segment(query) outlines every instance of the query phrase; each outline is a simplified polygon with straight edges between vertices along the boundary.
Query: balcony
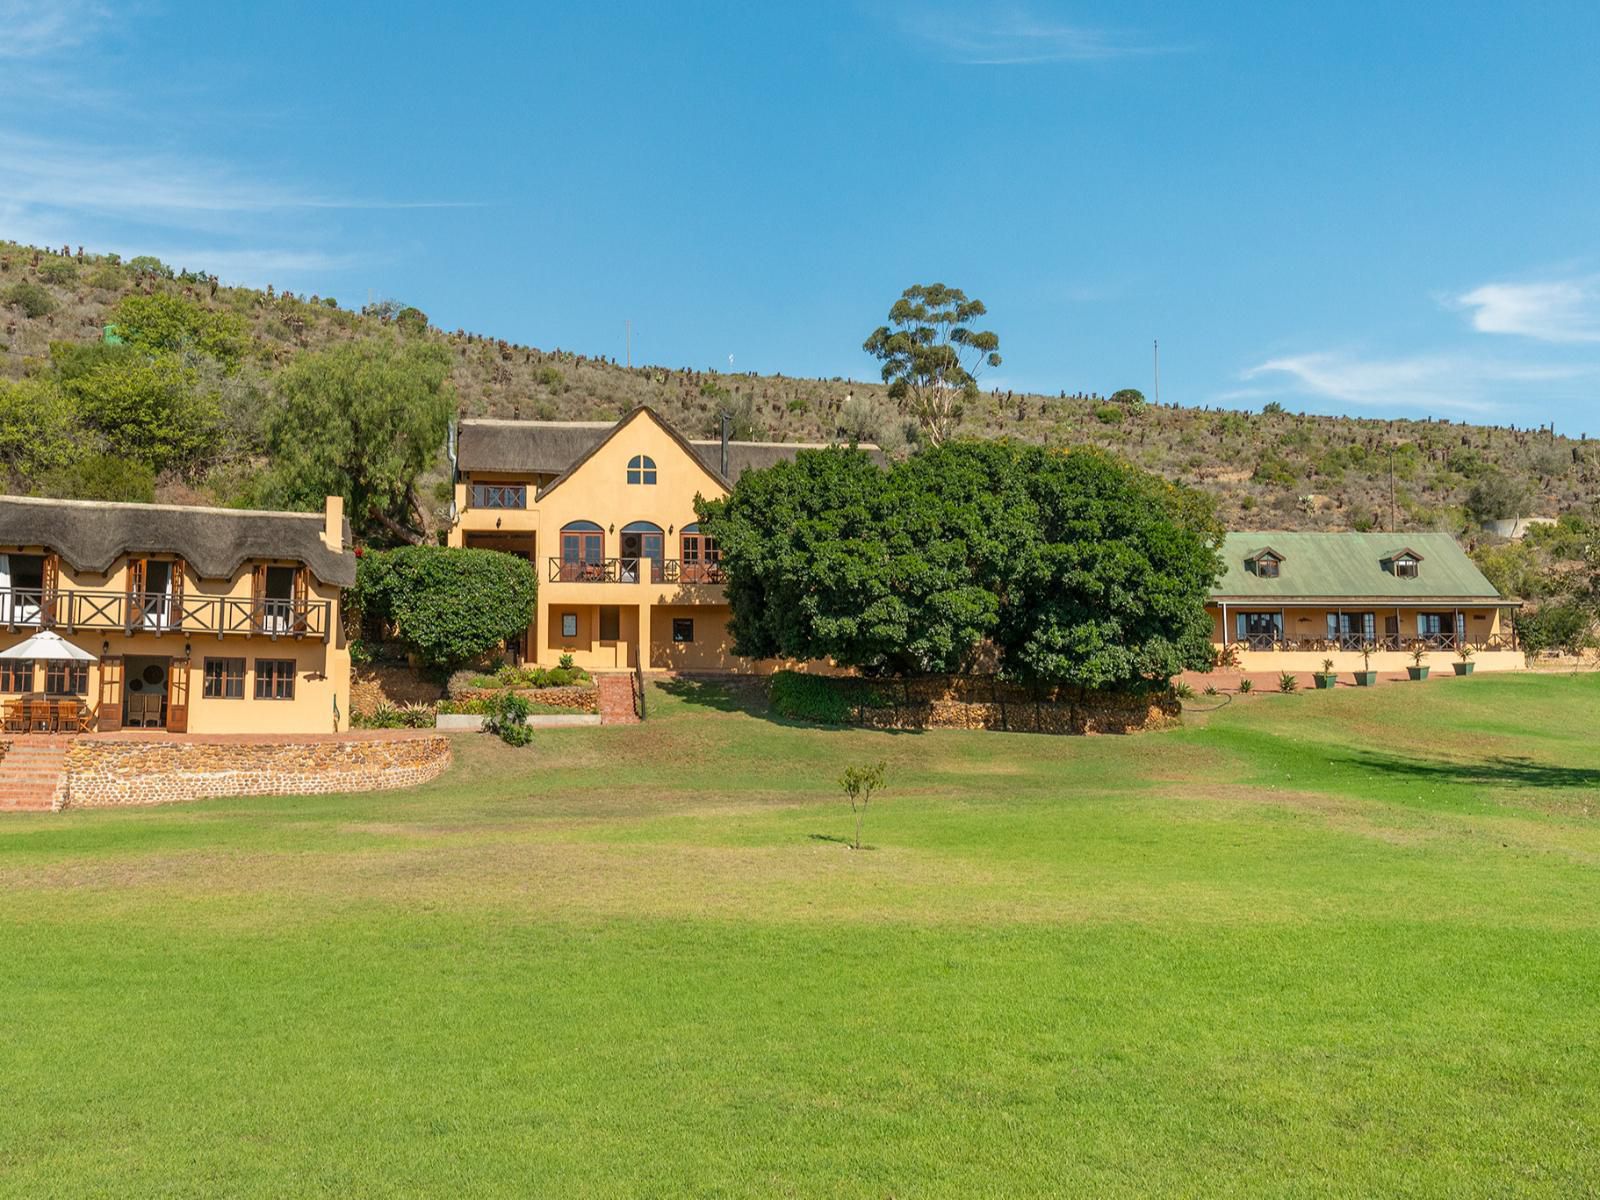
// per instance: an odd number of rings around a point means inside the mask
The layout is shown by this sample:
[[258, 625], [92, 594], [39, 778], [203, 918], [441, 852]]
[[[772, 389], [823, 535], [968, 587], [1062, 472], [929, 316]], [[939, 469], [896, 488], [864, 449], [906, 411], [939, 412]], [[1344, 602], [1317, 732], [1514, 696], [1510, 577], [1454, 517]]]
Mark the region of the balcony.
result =
[[638, 583], [647, 574], [650, 584], [724, 584], [725, 577], [719, 563], [698, 561], [685, 562], [677, 559], [633, 558], [615, 558], [593, 561], [569, 560], [553, 557], [549, 561], [549, 582], [579, 583]]
[[1427, 652], [1453, 652], [1462, 644], [1474, 651], [1515, 650], [1519, 648], [1514, 629], [1501, 634], [1458, 639], [1454, 633], [1446, 632], [1408, 639], [1383, 634], [1370, 640], [1351, 635], [1329, 638], [1286, 638], [1268, 633], [1252, 633], [1230, 639], [1228, 644], [1247, 651], [1321, 652], [1344, 651], [1360, 651], [1369, 644], [1374, 653], [1389, 651], [1410, 651], [1420, 647]]
[[328, 639], [332, 602], [270, 598], [252, 599], [212, 596], [171, 596], [164, 593], [138, 593], [78, 590], [0, 589], [0, 626], [12, 631], [22, 628], [52, 628], [70, 633], [78, 630], [115, 631], [129, 635], [141, 632], [193, 635], [212, 634], [220, 638], [228, 635]]

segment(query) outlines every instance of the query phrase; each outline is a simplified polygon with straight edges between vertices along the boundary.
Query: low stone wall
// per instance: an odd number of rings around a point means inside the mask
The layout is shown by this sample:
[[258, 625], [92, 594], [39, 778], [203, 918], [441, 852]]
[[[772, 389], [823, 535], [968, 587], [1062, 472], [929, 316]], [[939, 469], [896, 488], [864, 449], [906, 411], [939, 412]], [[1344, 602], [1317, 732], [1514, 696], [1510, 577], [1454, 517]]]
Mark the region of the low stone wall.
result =
[[366, 665], [352, 668], [350, 707], [353, 714], [369, 716], [384, 704], [397, 708], [409, 703], [432, 704], [445, 696], [443, 686], [422, 677], [411, 667], [389, 665]]
[[[513, 689], [520, 695], [532, 702], [558, 707], [579, 709], [591, 713], [598, 712], [598, 689], [592, 684], [557, 687]], [[455, 699], [459, 701], [493, 698], [505, 689], [458, 689]]]
[[1038, 696], [1025, 687], [1009, 684], [988, 676], [932, 676], [898, 680], [840, 681], [845, 689], [858, 688], [866, 700], [852, 709], [854, 722], [871, 728], [911, 730], [940, 728], [1057, 734], [1125, 734], [1169, 727], [1181, 721], [1181, 704], [1173, 690], [1140, 693], [1102, 692], [1064, 687]]
[[100, 807], [159, 803], [225, 796], [368, 792], [414, 786], [435, 778], [448, 766], [451, 752], [448, 737], [428, 731], [373, 731], [341, 735], [261, 736], [202, 735], [157, 737], [122, 734], [87, 735], [76, 739], [67, 754], [61, 807]]

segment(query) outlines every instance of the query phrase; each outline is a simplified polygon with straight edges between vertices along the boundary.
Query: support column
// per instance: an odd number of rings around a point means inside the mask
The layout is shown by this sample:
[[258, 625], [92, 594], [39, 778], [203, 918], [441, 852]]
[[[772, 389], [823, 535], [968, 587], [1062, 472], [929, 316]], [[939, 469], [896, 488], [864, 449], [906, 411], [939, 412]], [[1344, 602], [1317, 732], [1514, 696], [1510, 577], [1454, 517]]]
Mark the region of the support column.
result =
[[644, 670], [649, 670], [651, 666], [652, 634], [651, 624], [652, 616], [652, 605], [647, 598], [638, 603], [638, 632], [636, 641], [637, 664]]
[[529, 649], [529, 662], [536, 666], [548, 666], [546, 645], [548, 637], [550, 604], [542, 587], [538, 593], [534, 623]]

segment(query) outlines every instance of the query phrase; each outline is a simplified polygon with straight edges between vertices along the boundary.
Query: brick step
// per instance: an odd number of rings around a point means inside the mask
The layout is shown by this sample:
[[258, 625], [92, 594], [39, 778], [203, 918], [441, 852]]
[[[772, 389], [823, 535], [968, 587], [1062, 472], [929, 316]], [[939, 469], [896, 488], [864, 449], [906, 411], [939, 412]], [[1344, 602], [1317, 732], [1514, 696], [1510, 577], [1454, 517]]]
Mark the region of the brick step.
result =
[[66, 757], [73, 740], [70, 736], [26, 735], [15, 736], [0, 756], [0, 812], [51, 811], [57, 788], [65, 768]]

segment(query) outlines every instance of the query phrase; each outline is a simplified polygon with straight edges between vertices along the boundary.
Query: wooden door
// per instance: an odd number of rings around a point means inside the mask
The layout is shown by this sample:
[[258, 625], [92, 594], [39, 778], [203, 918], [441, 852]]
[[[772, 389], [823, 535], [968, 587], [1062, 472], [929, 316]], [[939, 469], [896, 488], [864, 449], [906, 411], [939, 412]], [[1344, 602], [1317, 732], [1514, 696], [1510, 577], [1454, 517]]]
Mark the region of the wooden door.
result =
[[186, 733], [188, 725], [190, 658], [172, 659], [168, 674], [167, 713], [166, 727], [170, 732]]
[[53, 553], [46, 553], [43, 559], [42, 569], [41, 622], [44, 627], [49, 627], [55, 624], [59, 583], [59, 556]]
[[142, 625], [144, 617], [143, 605], [146, 577], [146, 560], [134, 559], [129, 561], [127, 573], [127, 612], [124, 627], [129, 630]]
[[301, 566], [295, 570], [293, 580], [293, 608], [292, 631], [297, 634], [307, 633], [309, 608], [308, 587], [308, 570]]
[[252, 632], [261, 633], [265, 631], [264, 608], [267, 568], [263, 565], [255, 565], [252, 570], [252, 596], [250, 626]]
[[167, 616], [168, 628], [180, 631], [184, 623], [184, 612], [185, 564], [181, 558], [171, 563], [171, 602]]
[[99, 660], [99, 696], [96, 726], [99, 731], [114, 731], [122, 728], [124, 661], [121, 655], [106, 655]]

